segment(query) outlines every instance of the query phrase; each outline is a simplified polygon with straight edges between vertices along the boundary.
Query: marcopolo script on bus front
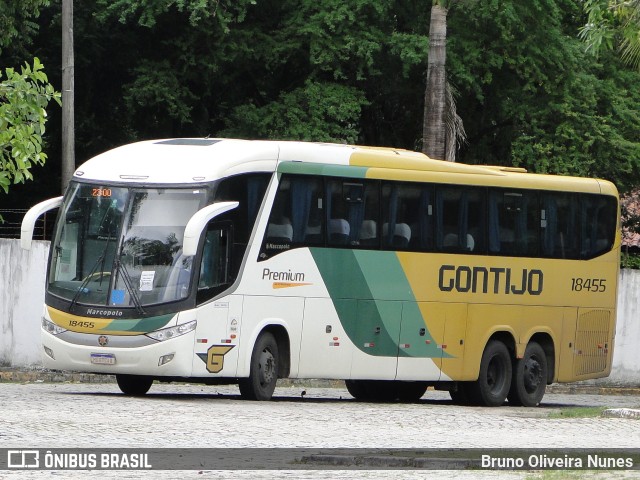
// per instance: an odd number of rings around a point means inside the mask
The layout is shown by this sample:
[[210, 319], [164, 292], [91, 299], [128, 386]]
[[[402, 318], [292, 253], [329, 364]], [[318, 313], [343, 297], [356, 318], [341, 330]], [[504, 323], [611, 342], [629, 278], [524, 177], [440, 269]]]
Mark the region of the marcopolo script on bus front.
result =
[[540, 295], [543, 290], [543, 271], [536, 269], [513, 269], [505, 267], [494, 267], [442, 265], [439, 271], [439, 289], [444, 292], [456, 291], [462, 293], [484, 293], [524, 295]]

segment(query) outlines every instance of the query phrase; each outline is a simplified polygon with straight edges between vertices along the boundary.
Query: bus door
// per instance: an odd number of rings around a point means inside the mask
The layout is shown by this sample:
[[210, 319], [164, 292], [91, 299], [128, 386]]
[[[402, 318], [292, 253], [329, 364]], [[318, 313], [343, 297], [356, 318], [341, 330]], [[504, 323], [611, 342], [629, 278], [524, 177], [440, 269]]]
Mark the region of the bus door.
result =
[[243, 308], [243, 297], [239, 295], [232, 295], [213, 300], [212, 299], [230, 287], [234, 279], [232, 271], [233, 243], [233, 225], [227, 221], [220, 222], [214, 221], [209, 224], [204, 235], [203, 250], [197, 286], [197, 302], [199, 306], [196, 312], [198, 323], [196, 333], [195, 355], [193, 369], [193, 376], [206, 376], [210, 374], [219, 374], [225, 376], [234, 376], [237, 370], [239, 337]]

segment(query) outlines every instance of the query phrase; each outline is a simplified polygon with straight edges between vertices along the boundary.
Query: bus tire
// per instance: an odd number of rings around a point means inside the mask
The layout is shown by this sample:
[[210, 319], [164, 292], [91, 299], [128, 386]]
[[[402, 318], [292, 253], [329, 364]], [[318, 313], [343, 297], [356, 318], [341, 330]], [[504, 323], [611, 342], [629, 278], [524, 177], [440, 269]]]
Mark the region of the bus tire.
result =
[[345, 385], [350, 395], [354, 397], [357, 401], [366, 401], [370, 399], [367, 387], [367, 382], [362, 380], [345, 380]]
[[394, 402], [397, 398], [397, 382], [388, 380], [369, 380], [364, 382], [366, 393], [366, 400], [376, 402]]
[[239, 385], [241, 396], [245, 399], [262, 401], [271, 399], [277, 382], [279, 367], [278, 345], [273, 335], [268, 332], [263, 332], [258, 338], [254, 346], [251, 359], [249, 377], [240, 380]]
[[547, 360], [544, 349], [536, 342], [530, 342], [527, 346], [523, 358], [516, 361], [513, 373], [511, 387], [508, 396], [509, 403], [513, 405], [531, 407], [539, 405], [540, 402], [545, 393], [548, 373]]
[[510, 390], [512, 374], [512, 363], [509, 351], [503, 342], [496, 340], [491, 340], [486, 346], [482, 356], [478, 380], [469, 384], [469, 391], [470, 397], [473, 403], [480, 405], [492, 407], [502, 405], [505, 401]]
[[398, 381], [396, 384], [396, 390], [398, 401], [406, 403], [411, 403], [418, 402], [426, 392], [428, 386], [427, 383], [422, 382], [418, 382]]
[[148, 392], [153, 382], [153, 378], [148, 376], [121, 374], [116, 374], [116, 380], [119, 388], [125, 395], [134, 396], [143, 396]]

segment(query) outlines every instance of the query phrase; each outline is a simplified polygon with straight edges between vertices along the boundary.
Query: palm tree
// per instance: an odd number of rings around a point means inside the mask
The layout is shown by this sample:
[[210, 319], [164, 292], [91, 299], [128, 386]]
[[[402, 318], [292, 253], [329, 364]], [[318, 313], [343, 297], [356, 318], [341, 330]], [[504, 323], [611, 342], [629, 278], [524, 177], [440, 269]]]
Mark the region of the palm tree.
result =
[[425, 95], [422, 151], [430, 158], [454, 161], [458, 143], [464, 142], [465, 136], [462, 122], [456, 111], [453, 90], [447, 82], [446, 69], [447, 17], [449, 4], [453, 0], [433, 0], [430, 23], [429, 38], [428, 64]]
[[611, 49], [617, 47], [624, 62], [633, 68], [640, 69], [640, 0], [584, 0], [584, 9], [588, 16], [587, 24], [580, 29], [580, 37], [588, 44], [587, 48], [597, 54], [603, 48]]

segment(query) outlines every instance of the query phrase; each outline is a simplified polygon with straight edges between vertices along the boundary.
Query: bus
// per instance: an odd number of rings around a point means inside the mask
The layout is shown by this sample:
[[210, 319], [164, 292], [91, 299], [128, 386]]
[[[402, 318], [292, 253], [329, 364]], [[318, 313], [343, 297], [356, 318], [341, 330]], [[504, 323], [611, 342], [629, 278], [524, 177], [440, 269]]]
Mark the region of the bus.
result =
[[435, 160], [419, 153], [400, 149], [303, 142], [190, 138], [145, 141], [115, 148], [89, 160], [76, 170], [64, 197], [52, 198], [31, 208], [22, 222], [21, 245], [29, 249], [35, 220], [46, 211], [59, 208], [50, 250], [41, 333], [45, 368], [114, 375], [123, 394], [144, 396], [154, 381], [238, 384], [243, 399], [270, 400], [278, 378], [343, 379], [350, 394], [361, 401], [418, 401], [429, 387], [449, 391], [455, 403], [479, 405], [539, 405], [548, 384], [604, 377], [610, 373], [614, 342], [620, 246], [619, 200], [615, 186], [604, 180], [527, 173], [521, 168], [459, 164]]

